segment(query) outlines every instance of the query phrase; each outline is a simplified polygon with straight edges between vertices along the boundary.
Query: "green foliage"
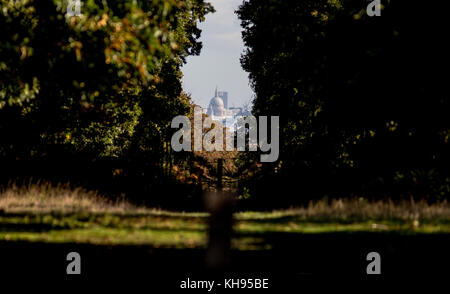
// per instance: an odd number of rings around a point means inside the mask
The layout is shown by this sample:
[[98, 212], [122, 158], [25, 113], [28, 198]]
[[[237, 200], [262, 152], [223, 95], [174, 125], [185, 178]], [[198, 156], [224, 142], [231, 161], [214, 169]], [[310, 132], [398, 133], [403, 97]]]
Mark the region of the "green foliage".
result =
[[6, 33], [0, 36], [0, 138], [0, 160], [10, 159], [25, 160], [55, 155], [62, 152], [62, 157], [89, 153], [89, 158], [113, 158], [129, 160], [136, 160], [137, 164], [161, 168], [169, 166], [174, 159], [167, 147], [171, 118], [188, 113], [191, 99], [182, 93], [180, 69], [188, 55], [199, 55], [202, 45], [198, 40], [201, 32], [197, 26], [213, 8], [202, 0], [103, 1], [91, 0], [82, 1], [81, 16], [66, 16], [68, 1], [62, 0], [43, 1], [31, 0], [0, 0], [0, 25]]
[[[253, 112], [257, 115], [279, 115], [281, 120], [280, 173], [275, 173], [279, 163], [262, 167], [263, 179], [260, 190], [272, 189], [263, 184], [269, 182], [296, 189], [307, 198], [315, 194], [360, 193], [373, 193], [372, 180], [380, 177], [390, 182], [397, 168], [447, 168], [450, 161], [449, 147], [446, 135], [450, 127], [448, 112], [450, 102], [442, 72], [450, 65], [448, 53], [449, 46], [445, 40], [445, 5], [437, 2], [425, 3], [418, 1], [404, 5], [399, 1], [387, 1], [383, 6], [382, 17], [369, 17], [365, 10], [368, 3], [352, 0], [331, 1], [327, 0], [288, 0], [260, 1], [246, 0], [237, 12], [242, 22], [244, 43], [248, 48], [241, 59], [242, 66], [248, 72], [256, 95]], [[394, 192], [385, 187], [384, 193]]]
[[[152, 98], [143, 94], [161, 96], [171, 113], [167, 113], [167, 120], [174, 113], [179, 114], [180, 109], [175, 104], [181, 92], [180, 79], [180, 67], [187, 54], [198, 54], [202, 44], [197, 41], [201, 31], [196, 26], [213, 7], [199, 0], [175, 1], [168, 0], [160, 1], [82, 1], [82, 16], [66, 17], [68, 1], [8, 1], [1, 1], [0, 10], [2, 14], [0, 24], [8, 33], [0, 36], [0, 109], [3, 118], [9, 115], [18, 122], [26, 120], [37, 124], [38, 137], [43, 138], [47, 143], [72, 144], [78, 149], [88, 148], [104, 155], [118, 155], [125, 149], [142, 117], [147, 120], [152, 118], [154, 109], [144, 109], [143, 104]], [[165, 89], [174, 88], [172, 92], [159, 91], [161, 83]]]

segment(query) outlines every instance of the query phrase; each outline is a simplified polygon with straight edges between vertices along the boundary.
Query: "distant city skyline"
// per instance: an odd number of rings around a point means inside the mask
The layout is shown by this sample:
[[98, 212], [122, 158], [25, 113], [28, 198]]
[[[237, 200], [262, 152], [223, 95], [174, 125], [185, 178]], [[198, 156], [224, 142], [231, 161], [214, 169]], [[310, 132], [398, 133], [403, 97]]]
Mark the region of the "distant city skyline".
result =
[[240, 56], [244, 51], [244, 47], [241, 36], [241, 29], [239, 20], [234, 12], [242, 2], [242, 0], [210, 0], [209, 2], [215, 7], [216, 13], [207, 15], [206, 21], [198, 25], [202, 30], [202, 35], [200, 40], [203, 42], [203, 48], [200, 56], [188, 57], [187, 63], [182, 69], [184, 75], [183, 80], [183, 86], [185, 91], [191, 94], [194, 103], [206, 108], [214, 94], [216, 86], [222, 91], [228, 92], [228, 107], [237, 106], [241, 106], [250, 101], [253, 97], [253, 92], [249, 85], [248, 74], [241, 68], [240, 61]]

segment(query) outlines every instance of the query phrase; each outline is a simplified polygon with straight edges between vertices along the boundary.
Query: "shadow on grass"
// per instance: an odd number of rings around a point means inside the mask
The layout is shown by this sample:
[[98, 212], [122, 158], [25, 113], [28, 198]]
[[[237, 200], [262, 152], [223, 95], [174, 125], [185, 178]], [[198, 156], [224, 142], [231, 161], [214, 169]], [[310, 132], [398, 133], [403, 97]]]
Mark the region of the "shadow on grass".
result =
[[[450, 260], [450, 234], [417, 234], [413, 235], [390, 233], [353, 233], [297, 234], [287, 233], [271, 233], [264, 235], [264, 243], [271, 246], [266, 250], [233, 250], [231, 266], [222, 275], [230, 277], [269, 277], [276, 285], [286, 287], [302, 280], [323, 280], [337, 278], [347, 280], [382, 279], [386, 280], [403, 278], [406, 280], [412, 277], [439, 279], [448, 277]], [[155, 286], [176, 287], [181, 279], [209, 276], [210, 272], [204, 267], [205, 251], [201, 249], [152, 248], [151, 246], [95, 245], [68, 243], [61, 244], [0, 241], [0, 270], [2, 277], [15, 276], [51, 279], [109, 280], [115, 278], [122, 280], [139, 280]], [[67, 276], [65, 272], [67, 264], [66, 255], [72, 251], [80, 252], [82, 259], [82, 276]], [[366, 258], [367, 254], [374, 251], [381, 254], [382, 276], [366, 276], [366, 268], [369, 262]], [[257, 236], [249, 234], [244, 237], [252, 237]]]
[[47, 232], [53, 230], [59, 230], [70, 229], [70, 227], [58, 226], [56, 227], [50, 224], [32, 224], [10, 223], [1, 223], [0, 232]]

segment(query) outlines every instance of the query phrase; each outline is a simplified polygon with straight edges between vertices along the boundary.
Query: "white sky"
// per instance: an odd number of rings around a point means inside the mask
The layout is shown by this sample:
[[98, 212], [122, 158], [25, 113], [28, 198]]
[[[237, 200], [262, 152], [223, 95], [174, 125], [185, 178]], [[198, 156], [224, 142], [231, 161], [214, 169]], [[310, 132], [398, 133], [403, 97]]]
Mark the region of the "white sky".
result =
[[200, 56], [192, 56], [187, 59], [187, 63], [182, 69], [184, 75], [183, 82], [183, 87], [186, 92], [191, 94], [193, 101], [200, 106], [207, 107], [217, 85], [220, 91], [229, 91], [229, 106], [240, 106], [252, 99], [253, 93], [249, 85], [248, 74], [241, 69], [240, 61], [240, 57], [244, 50], [244, 46], [241, 37], [241, 31], [240, 22], [234, 12], [242, 2], [242, 0], [208, 0], [216, 8], [216, 13], [207, 15], [205, 22], [201, 23], [199, 27], [202, 31], [201, 41], [203, 42], [203, 47]]

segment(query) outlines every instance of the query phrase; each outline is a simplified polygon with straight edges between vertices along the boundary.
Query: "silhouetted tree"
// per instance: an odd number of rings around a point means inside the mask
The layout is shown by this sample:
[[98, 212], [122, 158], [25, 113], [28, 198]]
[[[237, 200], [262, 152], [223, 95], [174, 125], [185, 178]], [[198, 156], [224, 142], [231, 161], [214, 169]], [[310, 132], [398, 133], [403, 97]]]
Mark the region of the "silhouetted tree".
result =
[[[449, 192], [448, 180], [449, 152], [449, 117], [450, 101], [446, 84], [449, 61], [446, 23], [447, 5], [437, 1], [428, 2], [418, 1], [382, 1], [382, 16], [369, 18], [365, 10], [369, 2], [350, 0], [335, 1], [327, 0], [288, 0], [260, 1], [246, 0], [237, 12], [242, 22], [244, 42], [247, 49], [241, 60], [243, 68], [249, 72], [252, 85], [256, 94], [253, 111], [256, 115], [279, 115], [281, 120], [281, 160], [275, 164], [263, 166], [259, 180], [251, 189], [267, 195], [273, 193], [285, 195], [284, 203], [293, 203], [314, 197], [358, 194], [394, 196], [400, 194], [447, 197]], [[439, 185], [416, 190], [417, 179], [411, 173], [429, 174], [431, 169]], [[408, 187], [399, 185], [399, 179], [409, 178]], [[275, 201], [271, 196], [267, 201]]]

